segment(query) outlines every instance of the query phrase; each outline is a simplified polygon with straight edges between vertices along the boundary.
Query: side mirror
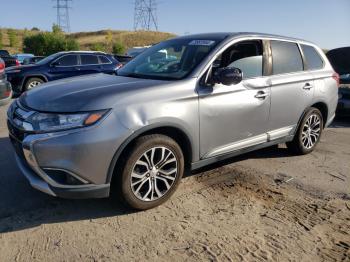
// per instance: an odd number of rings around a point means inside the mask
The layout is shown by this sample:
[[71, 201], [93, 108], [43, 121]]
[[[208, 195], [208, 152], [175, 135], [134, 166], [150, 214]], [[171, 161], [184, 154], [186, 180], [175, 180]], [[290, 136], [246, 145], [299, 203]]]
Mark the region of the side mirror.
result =
[[217, 69], [214, 73], [214, 78], [216, 83], [220, 83], [224, 85], [231, 85], [240, 83], [242, 81], [243, 77], [242, 71], [238, 68], [230, 67], [224, 67], [226, 68], [221, 68]]

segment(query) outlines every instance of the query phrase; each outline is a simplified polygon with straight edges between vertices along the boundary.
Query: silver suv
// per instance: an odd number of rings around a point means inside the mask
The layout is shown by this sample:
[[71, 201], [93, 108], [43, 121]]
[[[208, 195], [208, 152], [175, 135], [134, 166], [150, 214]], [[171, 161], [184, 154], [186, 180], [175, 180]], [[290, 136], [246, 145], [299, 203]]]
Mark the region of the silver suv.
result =
[[281, 143], [287, 143], [288, 149], [297, 154], [309, 154], [318, 143], [323, 129], [334, 119], [338, 96], [338, 77], [320, 48], [306, 41], [278, 36], [253, 33], [215, 33], [180, 37], [160, 43], [148, 49], [118, 71], [118, 76], [99, 74], [50, 82], [23, 94], [8, 110], [8, 124], [10, 136], [17, 153], [16, 158], [20, 168], [33, 187], [51, 195], [68, 198], [100, 198], [114, 194], [121, 197], [130, 206], [137, 209], [149, 209], [162, 203], [174, 193], [186, 169], [194, 170], [209, 164], [250, 151]]

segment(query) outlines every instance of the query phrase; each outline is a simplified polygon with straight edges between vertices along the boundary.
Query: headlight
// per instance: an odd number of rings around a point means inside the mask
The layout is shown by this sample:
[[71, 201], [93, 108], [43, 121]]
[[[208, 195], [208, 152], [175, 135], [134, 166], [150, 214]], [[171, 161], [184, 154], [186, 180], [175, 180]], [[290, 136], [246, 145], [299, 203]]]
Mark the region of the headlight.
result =
[[[87, 113], [67, 114], [38, 113], [40, 112], [35, 113], [23, 122], [23, 128], [29, 131], [45, 132], [49, 132], [58, 131], [76, 128], [88, 126], [92, 125], [99, 121], [109, 110], [102, 110], [104, 111], [91, 112]], [[27, 125], [25, 127], [24, 123]]]

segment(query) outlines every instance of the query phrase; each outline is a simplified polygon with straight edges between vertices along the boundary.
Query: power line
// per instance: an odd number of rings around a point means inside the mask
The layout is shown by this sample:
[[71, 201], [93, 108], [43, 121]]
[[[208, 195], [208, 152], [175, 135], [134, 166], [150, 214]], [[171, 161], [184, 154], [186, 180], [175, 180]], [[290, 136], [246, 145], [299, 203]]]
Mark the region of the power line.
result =
[[158, 31], [157, 10], [157, 5], [155, 0], [135, 0], [134, 19], [134, 29], [135, 31], [140, 30], [145, 30], [149, 31], [153, 28], [157, 31]]
[[57, 10], [57, 24], [63, 32], [70, 32], [70, 26], [69, 11], [70, 7], [69, 4], [73, 1], [71, 0], [51, 0], [53, 1], [57, 4], [53, 7]]

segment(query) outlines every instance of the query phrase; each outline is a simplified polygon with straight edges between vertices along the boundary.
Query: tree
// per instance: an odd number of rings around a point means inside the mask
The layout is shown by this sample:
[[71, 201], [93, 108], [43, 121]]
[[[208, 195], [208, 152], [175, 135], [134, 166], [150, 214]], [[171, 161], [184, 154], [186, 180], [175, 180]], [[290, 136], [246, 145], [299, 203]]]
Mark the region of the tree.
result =
[[115, 54], [124, 54], [125, 52], [125, 47], [122, 43], [118, 42], [116, 42], [113, 46], [112, 52]]
[[61, 28], [56, 24], [53, 24], [52, 28], [52, 32], [55, 34], [62, 34], [63, 32]]
[[40, 29], [36, 27], [34, 27], [30, 30], [33, 31], [40, 31]]

